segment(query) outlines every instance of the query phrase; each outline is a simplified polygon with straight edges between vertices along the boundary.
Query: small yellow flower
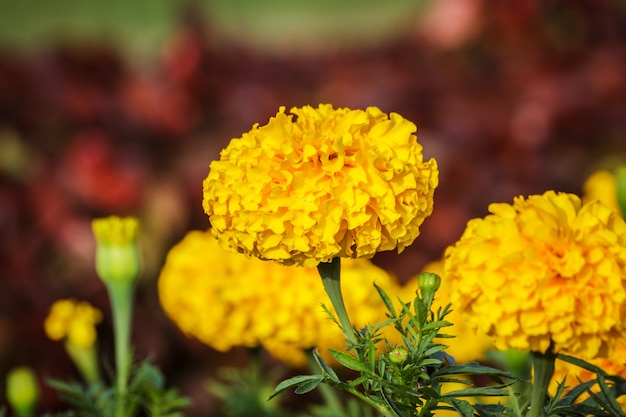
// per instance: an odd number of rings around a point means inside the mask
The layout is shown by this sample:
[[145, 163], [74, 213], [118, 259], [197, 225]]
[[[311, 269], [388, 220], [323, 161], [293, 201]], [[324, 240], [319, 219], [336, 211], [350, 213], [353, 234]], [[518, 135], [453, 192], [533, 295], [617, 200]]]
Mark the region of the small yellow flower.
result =
[[492, 336], [498, 348], [504, 350], [511, 348], [527, 351], [545, 352], [553, 342], [555, 351], [565, 351], [591, 358], [609, 354], [617, 339], [625, 337], [624, 317], [626, 313], [626, 224], [617, 213], [597, 200], [584, 205], [576, 195], [549, 191], [541, 195], [515, 198], [513, 204], [490, 204], [489, 211], [493, 213], [481, 219], [471, 220], [459, 241], [446, 250], [444, 274], [450, 281], [451, 301], [463, 314], [469, 325]]
[[320, 262], [328, 262], [336, 257], [371, 258], [376, 252], [397, 249], [399, 253], [419, 236], [421, 223], [432, 213], [434, 190], [439, 182], [436, 160], [423, 161], [422, 148], [415, 135], [416, 126], [396, 113], [386, 114], [374, 106], [363, 110], [335, 109], [329, 104], [292, 108], [288, 116], [284, 107], [264, 126], [254, 125], [252, 130], [233, 140], [221, 153], [220, 160], [211, 163], [209, 173], [203, 184], [203, 206], [211, 221], [212, 231], [224, 248], [267, 260], [273, 260], [286, 265], [294, 264], [314, 267]]
[[583, 195], [582, 199], [584, 204], [595, 200], [600, 200], [609, 207], [618, 210], [617, 191], [617, 182], [614, 173], [604, 170], [594, 172], [583, 184]]
[[49, 338], [53, 340], [65, 340], [74, 345], [83, 348], [89, 348], [93, 346], [97, 338], [95, 326], [102, 320], [102, 313], [97, 309], [86, 302], [80, 302], [70, 299], [58, 300], [53, 304], [47, 317], [44, 322], [44, 328]]
[[[164, 311], [186, 335], [197, 339], [219, 351], [226, 351], [237, 346], [251, 347], [262, 346], [280, 360], [294, 366], [306, 366], [305, 350], [318, 346], [322, 354], [330, 347], [337, 349], [345, 348], [344, 336], [322, 308], [322, 303], [332, 310], [316, 268], [296, 268], [249, 258], [223, 250], [210, 232], [191, 231], [169, 251], [158, 281], [159, 298]], [[384, 306], [372, 284], [363, 284], [363, 276], [367, 277], [392, 294], [397, 290], [397, 283], [390, 275], [367, 260], [347, 260], [342, 266], [342, 280], [346, 305], [356, 326], [385, 320]]]

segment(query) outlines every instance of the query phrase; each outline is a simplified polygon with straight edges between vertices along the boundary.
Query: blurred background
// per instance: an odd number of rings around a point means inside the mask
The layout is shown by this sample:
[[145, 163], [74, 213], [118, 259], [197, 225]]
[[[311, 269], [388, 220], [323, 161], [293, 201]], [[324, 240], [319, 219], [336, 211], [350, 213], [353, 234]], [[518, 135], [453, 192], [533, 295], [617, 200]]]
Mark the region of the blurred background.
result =
[[[595, 170], [626, 162], [626, 1], [593, 1], [387, 0], [315, 0], [221, 0], [186, 2], [175, 0], [96, 1], [92, 0], [19, 1], [1, 0], [0, 5], [0, 376], [16, 365], [33, 366], [42, 377], [78, 377], [60, 343], [47, 340], [41, 323], [56, 299], [73, 297], [91, 302], [106, 313], [99, 330], [104, 355], [112, 358], [111, 323], [105, 290], [94, 272], [91, 218], [114, 214], [140, 216], [146, 269], [139, 285], [133, 338], [139, 357], [152, 356], [170, 381], [195, 401], [187, 416], [212, 415], [217, 406], [204, 387], [217, 366], [242, 362], [244, 352], [218, 353], [182, 335], [161, 312], [156, 291], [157, 278], [167, 250], [189, 230], [209, 227], [201, 206], [202, 180], [222, 147], [257, 122], [263, 124], [281, 107], [326, 103], [359, 109], [372, 104], [387, 112], [397, 112], [416, 123], [426, 157], [437, 158], [441, 172], [434, 212], [414, 245], [401, 254], [382, 253], [374, 260], [404, 280], [418, 272], [458, 238], [470, 218], [486, 215], [487, 205], [552, 189], [580, 194], [585, 178]], [[54, 393], [44, 389], [41, 412], [60, 408]], [[0, 378], [0, 400], [4, 394], [4, 378]]]

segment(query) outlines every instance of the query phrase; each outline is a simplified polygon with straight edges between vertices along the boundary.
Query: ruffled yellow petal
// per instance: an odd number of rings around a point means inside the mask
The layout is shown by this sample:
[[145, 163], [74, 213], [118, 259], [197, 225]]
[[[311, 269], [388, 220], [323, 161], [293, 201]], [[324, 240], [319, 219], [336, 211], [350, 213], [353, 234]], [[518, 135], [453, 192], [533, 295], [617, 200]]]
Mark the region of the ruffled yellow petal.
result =
[[445, 274], [450, 280], [451, 302], [460, 309], [469, 326], [483, 330], [494, 337], [496, 345], [501, 349], [515, 348], [520, 350], [545, 351], [553, 341], [556, 351], [566, 351], [592, 358], [610, 353], [617, 339], [626, 335], [623, 319], [626, 313], [626, 224], [616, 212], [596, 199], [584, 205], [576, 195], [549, 191], [542, 195], [515, 198], [513, 204], [492, 204], [489, 208], [491, 215], [470, 221], [460, 240], [446, 251]]
[[422, 148], [414, 134], [417, 126], [395, 113], [387, 115], [374, 106], [364, 110], [336, 109], [326, 103], [317, 107], [291, 108], [289, 116], [283, 107], [265, 126], [254, 125], [252, 130], [235, 139], [221, 152], [219, 160], [211, 163], [209, 173], [203, 184], [203, 208], [210, 218], [213, 232], [222, 246], [230, 250], [288, 265], [294, 264], [312, 267], [337, 257], [370, 258], [377, 252], [396, 249], [400, 252], [414, 241], [425, 218], [432, 214], [434, 190], [439, 182], [436, 160], [423, 161]]

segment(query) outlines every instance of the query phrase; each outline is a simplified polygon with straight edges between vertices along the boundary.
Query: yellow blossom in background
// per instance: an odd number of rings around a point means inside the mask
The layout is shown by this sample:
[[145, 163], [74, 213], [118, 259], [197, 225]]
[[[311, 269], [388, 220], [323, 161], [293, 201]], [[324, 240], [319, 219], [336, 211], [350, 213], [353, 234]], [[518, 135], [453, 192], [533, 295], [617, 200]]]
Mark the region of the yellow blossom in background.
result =
[[[237, 346], [252, 347], [263, 346], [274, 356], [290, 365], [301, 366], [306, 364], [305, 350], [317, 346], [322, 353], [329, 347], [340, 349], [345, 347], [344, 337], [337, 326], [323, 310], [321, 304], [332, 307], [323, 288], [317, 269], [288, 267], [276, 263], [251, 259], [223, 250], [210, 232], [191, 231], [169, 251], [158, 281], [159, 296], [164, 311], [187, 336], [194, 337], [217, 350], [226, 351]], [[397, 283], [390, 275], [367, 260], [347, 260], [342, 267], [342, 280], [346, 305], [356, 326], [385, 320], [384, 306], [371, 282], [376, 283], [391, 294], [397, 291]]]
[[[452, 305], [452, 312], [444, 319], [454, 324], [441, 330], [444, 334], [455, 336], [454, 338], [439, 339], [437, 342], [448, 346], [447, 353], [454, 357], [457, 363], [461, 363], [473, 361], [477, 361], [485, 357], [485, 353], [489, 348], [493, 348], [493, 343], [490, 337], [483, 333], [469, 326], [462, 318], [455, 305]], [[450, 281], [445, 277], [443, 267], [443, 260], [430, 263], [424, 267], [424, 272], [431, 272], [437, 274], [441, 277], [441, 284], [435, 296], [431, 309], [436, 312], [438, 308], [442, 308], [450, 303]], [[417, 275], [404, 286], [404, 294], [399, 297], [404, 301], [412, 301], [415, 296], [415, 292], [417, 289]]]
[[450, 280], [451, 302], [460, 310], [468, 324], [493, 337], [497, 348], [503, 350], [514, 348], [519, 350], [545, 352], [553, 341], [555, 351], [564, 351], [590, 358], [610, 354], [616, 341], [625, 337], [624, 319], [626, 312], [626, 224], [617, 213], [598, 201], [583, 205], [576, 195], [549, 191], [541, 195], [515, 198], [513, 204], [498, 203], [489, 205], [490, 216], [469, 221], [461, 239], [446, 250], [444, 270], [446, 278]]
[[203, 184], [203, 206], [211, 221], [212, 231], [225, 249], [288, 265], [296, 264], [312, 267], [337, 257], [371, 258], [376, 252], [397, 249], [399, 253], [419, 236], [421, 223], [432, 213], [434, 190], [439, 182], [436, 160], [423, 161], [422, 147], [417, 141], [415, 124], [394, 113], [387, 115], [374, 106], [364, 110], [336, 109], [324, 103], [316, 108], [309, 106], [291, 109], [287, 115], [284, 107], [264, 125], [255, 124], [250, 131], [235, 139], [221, 152], [220, 159], [211, 163], [209, 173]]
[[[550, 393], [555, 394], [558, 384], [565, 379], [566, 386], [570, 388], [579, 385], [579, 381], [586, 382], [596, 379], [598, 377], [595, 373], [571, 364], [562, 360], [557, 360], [555, 364], [555, 370], [550, 388]], [[605, 371], [607, 374], [626, 378], [626, 341], [617, 344], [613, 354], [608, 358], [597, 358], [592, 360], [581, 358]], [[621, 405], [622, 410], [626, 412], [626, 396], [619, 396], [616, 401]], [[593, 392], [598, 392], [599, 388], [596, 384], [592, 389]], [[583, 394], [581, 401], [588, 397]]]
[[617, 181], [614, 173], [604, 170], [594, 172], [583, 184], [583, 194], [582, 199], [584, 204], [595, 200], [600, 200], [609, 207], [618, 211], [619, 207], [617, 197]]
[[94, 345], [97, 335], [95, 327], [102, 319], [102, 313], [97, 309], [86, 302], [78, 302], [72, 299], [64, 299], [54, 303], [51, 308], [49, 313], [44, 322], [44, 328], [48, 337], [53, 340], [66, 340], [75, 346], [83, 348], [89, 348]]

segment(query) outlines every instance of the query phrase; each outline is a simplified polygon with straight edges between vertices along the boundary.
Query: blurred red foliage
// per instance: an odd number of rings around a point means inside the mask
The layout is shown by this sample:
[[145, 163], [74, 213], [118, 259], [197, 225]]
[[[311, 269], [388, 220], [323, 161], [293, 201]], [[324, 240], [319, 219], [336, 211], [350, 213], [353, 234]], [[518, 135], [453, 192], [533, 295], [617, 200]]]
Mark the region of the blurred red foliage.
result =
[[[224, 358], [185, 338], [162, 316], [154, 285], [166, 250], [188, 230], [209, 227], [201, 208], [201, 181], [227, 141], [272, 116], [282, 104], [288, 107], [325, 102], [357, 108], [373, 104], [417, 122], [426, 156], [438, 159], [441, 173], [434, 214], [423, 226], [423, 235], [401, 255], [381, 254], [375, 260], [406, 280], [458, 238], [469, 218], [484, 215], [488, 204], [550, 189], [580, 193], [583, 180], [592, 170], [626, 161], [626, 8], [614, 1], [495, 2], [472, 0], [460, 11], [443, 2], [417, 22], [414, 30], [386, 45], [336, 52], [269, 55], [238, 45], [215, 42], [210, 26], [190, 13], [164, 48], [161, 59], [146, 68], [131, 68], [113, 46], [78, 47], [66, 44], [28, 57], [11, 50], [0, 51], [0, 372], [16, 365], [31, 364], [45, 376], [64, 377], [72, 370], [59, 345], [45, 340], [41, 323], [54, 299], [66, 297], [85, 298], [107, 312], [106, 295], [94, 274], [90, 220], [100, 215], [131, 214], [142, 217], [147, 252], [145, 277], [139, 287], [134, 339], [138, 355], [153, 354], [171, 380], [199, 402], [188, 415], [205, 415], [212, 402], [196, 390]], [[101, 327], [105, 356], [111, 353], [110, 318]], [[47, 390], [41, 406], [45, 411], [59, 406]]]

